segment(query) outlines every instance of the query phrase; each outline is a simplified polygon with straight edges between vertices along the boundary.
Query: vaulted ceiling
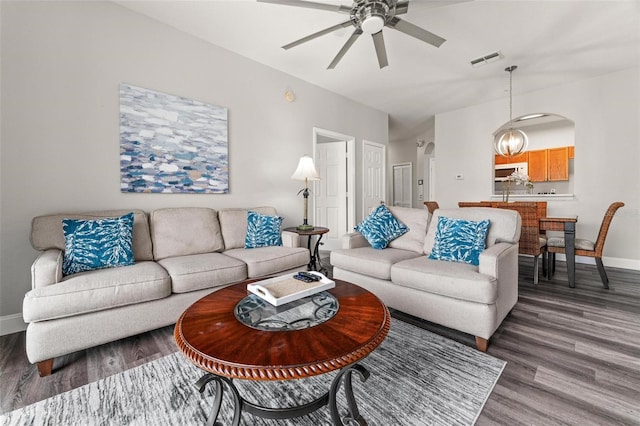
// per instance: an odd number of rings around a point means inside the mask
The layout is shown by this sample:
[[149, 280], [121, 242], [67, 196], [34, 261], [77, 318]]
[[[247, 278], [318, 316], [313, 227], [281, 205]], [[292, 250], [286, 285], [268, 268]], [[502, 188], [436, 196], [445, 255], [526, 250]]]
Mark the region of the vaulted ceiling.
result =
[[[513, 76], [513, 95], [589, 78], [640, 65], [640, 3], [636, 0], [559, 0], [553, 1], [495, 0], [451, 1], [410, 0], [408, 12], [402, 18], [446, 39], [439, 49], [388, 27], [383, 30], [389, 65], [380, 70], [371, 37], [365, 34], [357, 40], [334, 70], [326, 70], [329, 64], [353, 32], [353, 27], [338, 30], [285, 51], [281, 46], [346, 20], [345, 15], [328, 11], [256, 2], [252, 0], [164, 1], [139, 1], [119, 0], [119, 4], [214, 44], [390, 114], [390, 140], [410, 135], [434, 114], [508, 97], [509, 75], [504, 70], [508, 65], [519, 65]], [[469, 62], [493, 52], [500, 52], [502, 59], [475, 67]], [[322, 3], [352, 6], [352, 1], [314, 0]]]

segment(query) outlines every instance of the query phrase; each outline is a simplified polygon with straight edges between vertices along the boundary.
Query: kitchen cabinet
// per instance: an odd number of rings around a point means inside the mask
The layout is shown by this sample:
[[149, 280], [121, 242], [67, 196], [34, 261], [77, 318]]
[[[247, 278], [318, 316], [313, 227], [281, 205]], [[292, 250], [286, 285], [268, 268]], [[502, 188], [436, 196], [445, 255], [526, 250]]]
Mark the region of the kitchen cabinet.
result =
[[553, 148], [547, 149], [547, 158], [548, 166], [547, 181], [565, 181], [569, 179], [569, 147], [561, 147], [557, 148]]
[[547, 154], [547, 150], [537, 150], [533, 151], [528, 151], [528, 171], [529, 177], [531, 182], [543, 182], [547, 180], [548, 159]]
[[494, 163], [497, 165], [500, 164], [504, 164], [528, 162], [528, 152], [526, 152], [519, 155], [508, 158], [500, 155], [495, 155]]

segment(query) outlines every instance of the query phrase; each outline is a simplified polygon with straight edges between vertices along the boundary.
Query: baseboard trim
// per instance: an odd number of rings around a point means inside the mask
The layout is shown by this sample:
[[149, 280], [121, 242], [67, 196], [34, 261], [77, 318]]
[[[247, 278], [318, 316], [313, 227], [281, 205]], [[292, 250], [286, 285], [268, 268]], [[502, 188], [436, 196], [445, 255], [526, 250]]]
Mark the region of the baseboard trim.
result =
[[27, 324], [23, 320], [22, 312], [17, 314], [9, 315], [0, 317], [0, 336], [2, 336], [19, 332], [26, 330]]

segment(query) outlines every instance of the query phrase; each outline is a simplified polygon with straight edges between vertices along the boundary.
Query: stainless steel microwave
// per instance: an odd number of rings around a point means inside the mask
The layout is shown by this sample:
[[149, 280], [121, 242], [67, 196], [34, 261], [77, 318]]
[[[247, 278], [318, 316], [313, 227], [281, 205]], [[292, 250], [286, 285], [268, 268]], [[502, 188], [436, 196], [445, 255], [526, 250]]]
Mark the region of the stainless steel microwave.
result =
[[507, 180], [508, 177], [515, 172], [518, 171], [528, 176], [528, 163], [524, 162], [520, 163], [496, 164], [495, 167], [494, 177], [494, 181], [499, 182]]

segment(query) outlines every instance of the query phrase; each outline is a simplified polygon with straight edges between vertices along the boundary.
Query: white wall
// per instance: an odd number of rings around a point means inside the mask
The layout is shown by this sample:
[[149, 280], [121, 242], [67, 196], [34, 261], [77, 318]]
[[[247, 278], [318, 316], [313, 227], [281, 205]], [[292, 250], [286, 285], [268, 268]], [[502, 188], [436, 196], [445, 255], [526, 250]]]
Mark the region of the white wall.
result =
[[[610, 228], [604, 253], [604, 263], [616, 266], [640, 269], [640, 134], [638, 125], [640, 93], [639, 68], [634, 68], [595, 78], [513, 97], [514, 116], [543, 111], [559, 114], [575, 122], [575, 179], [573, 200], [548, 202], [548, 215], [555, 216], [578, 214], [577, 233], [579, 237], [595, 240], [605, 211], [611, 202], [622, 201], [627, 205], [618, 211]], [[506, 100], [487, 103], [437, 115], [435, 136], [437, 151], [436, 193], [440, 207], [456, 207], [458, 201], [476, 201], [489, 199], [492, 187], [492, 167], [493, 163], [492, 132], [504, 122], [504, 112]], [[465, 180], [455, 180], [455, 174], [464, 173]]]
[[[1, 7], [1, 159], [0, 318], [20, 313], [23, 295], [30, 289], [30, 265], [38, 253], [29, 245], [30, 222], [33, 216], [56, 212], [127, 208], [153, 209], [173, 206], [246, 207], [273, 204], [285, 218], [284, 226], [298, 224], [302, 214], [302, 199], [296, 196], [300, 183], [290, 179], [301, 154], [312, 154], [312, 127], [317, 127], [356, 136], [356, 164], [361, 167], [362, 139], [388, 144], [388, 119], [387, 115], [192, 37], [110, 2], [2, 2]], [[229, 108], [229, 133], [230, 193], [226, 195], [158, 194], [122, 194], [119, 188], [119, 101], [118, 85], [122, 82]], [[284, 100], [285, 89], [295, 90], [297, 100], [291, 104]], [[361, 170], [357, 170], [357, 188], [361, 188]]]

